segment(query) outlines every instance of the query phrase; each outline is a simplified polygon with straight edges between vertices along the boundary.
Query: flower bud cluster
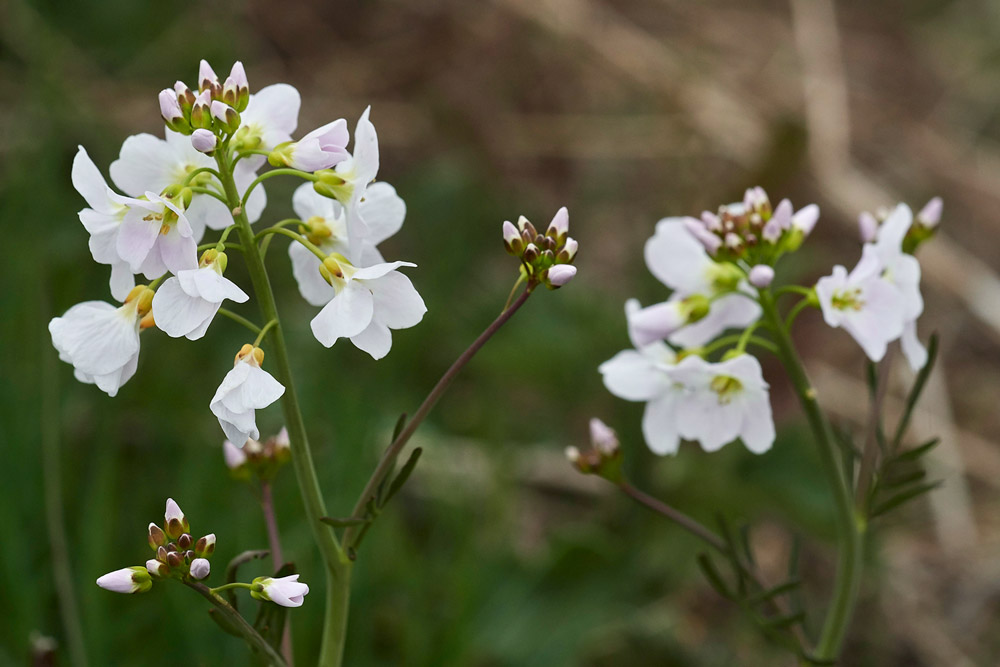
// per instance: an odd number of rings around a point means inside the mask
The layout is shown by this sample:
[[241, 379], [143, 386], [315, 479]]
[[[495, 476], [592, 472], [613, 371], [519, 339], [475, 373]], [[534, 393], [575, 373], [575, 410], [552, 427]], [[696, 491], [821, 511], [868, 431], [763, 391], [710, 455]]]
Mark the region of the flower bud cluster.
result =
[[530, 282], [545, 284], [550, 289], [556, 289], [568, 283], [576, 274], [576, 267], [572, 265], [577, 254], [578, 246], [576, 240], [568, 236], [568, 210], [564, 206], [557, 212], [544, 234], [538, 232], [532, 223], [524, 216], [520, 217], [516, 226], [508, 220], [503, 223], [504, 246], [508, 253], [521, 259], [523, 276]]
[[183, 81], [177, 81], [172, 89], [164, 89], [158, 94], [161, 114], [168, 128], [179, 133], [192, 136], [192, 143], [197, 150], [208, 153], [215, 149], [219, 136], [234, 133], [240, 126], [240, 113], [248, 107], [250, 96], [249, 85], [242, 62], [235, 62], [229, 76], [221, 83], [209, 64], [203, 59], [200, 64], [197, 95]]
[[689, 230], [718, 261], [743, 260], [752, 265], [763, 264], [773, 264], [781, 254], [796, 250], [812, 230], [818, 218], [819, 208], [812, 204], [794, 213], [790, 200], [783, 200], [773, 208], [766, 192], [760, 187], [746, 189], [744, 201], [720, 206], [717, 213], [703, 212], [700, 219], [686, 218], [685, 223]]
[[215, 551], [216, 538], [214, 534], [209, 534], [195, 540], [190, 533], [190, 525], [184, 513], [173, 499], [167, 499], [164, 520], [164, 529], [151, 522], [148, 527], [147, 541], [155, 556], [147, 561], [145, 566], [131, 566], [106, 574], [97, 580], [98, 586], [114, 592], [125, 593], [147, 592], [151, 588], [154, 581], [167, 578], [195, 580], [205, 579], [209, 575], [211, 568], [209, 560]]
[[291, 460], [290, 440], [286, 429], [282, 428], [279, 433], [262, 442], [254, 439], [248, 439], [245, 445], [241, 448], [236, 446], [229, 440], [223, 441], [223, 453], [225, 462], [234, 477], [245, 480], [256, 478], [262, 480], [269, 480], [273, 478], [281, 467]]
[[615, 483], [621, 482], [622, 476], [622, 454], [616, 432], [598, 418], [591, 418], [590, 423], [590, 431], [591, 447], [584, 451], [572, 446], [567, 448], [565, 452], [567, 458], [578, 471], [585, 474], [595, 474]]

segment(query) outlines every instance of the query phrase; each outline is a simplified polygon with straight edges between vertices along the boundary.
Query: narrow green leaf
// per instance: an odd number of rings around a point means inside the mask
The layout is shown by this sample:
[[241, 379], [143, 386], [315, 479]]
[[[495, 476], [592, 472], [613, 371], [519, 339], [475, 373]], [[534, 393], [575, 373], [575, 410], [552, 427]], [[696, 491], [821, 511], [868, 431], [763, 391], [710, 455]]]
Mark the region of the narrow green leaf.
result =
[[880, 490], [898, 489], [898, 488], [909, 485], [926, 477], [926, 471], [922, 469], [918, 469], [908, 473], [900, 473], [886, 476], [880, 483]]
[[411, 453], [407, 461], [393, 481], [383, 502], [383, 505], [389, 501], [402, 487], [406, 482], [412, 473], [422, 453], [422, 448], [416, 447]]
[[[386, 484], [395, 471], [395, 460], [380, 481], [375, 493], [376, 505], [383, 506], [387, 500], [386, 495]], [[396, 441], [405, 426], [407, 418], [407, 413], [402, 413], [395, 424], [389, 447]]]
[[712, 587], [723, 597], [734, 601], [735, 597], [729, 589], [709, 556], [704, 553], [700, 553], [697, 558], [699, 567]]
[[367, 523], [368, 519], [364, 518], [347, 517], [345, 518], [321, 517], [319, 520], [324, 523], [339, 528], [361, 525]]
[[793, 613], [767, 619], [765, 625], [772, 628], [787, 628], [803, 622], [805, 618], [805, 613], [801, 611]]
[[904, 412], [897, 426], [892, 445], [892, 452], [897, 451], [910, 421], [913, 411], [936, 361], [938, 346], [938, 336], [936, 333], [931, 335], [927, 348], [928, 356], [927, 362], [919, 372], [908, 396]]
[[944, 482], [938, 481], [921, 484], [908, 490], [899, 493], [878, 505], [874, 508], [871, 514], [872, 517], [880, 516], [902, 504], [934, 489], [941, 485]]
[[750, 524], [743, 524], [740, 528], [740, 532], [741, 546], [749, 564], [754, 566], [756, 563], [755, 558], [751, 547], [750, 534]]
[[756, 605], [769, 600], [775, 597], [796, 589], [801, 585], [801, 581], [797, 578], [786, 581], [771, 588], [751, 596], [747, 600], [748, 604]]
[[740, 557], [740, 549], [733, 534], [731, 527], [725, 518], [721, 513], [715, 516], [722, 536], [727, 545], [728, 551], [727, 555], [737, 575], [738, 594], [742, 598], [746, 593], [746, 583], [745, 569]]
[[940, 438], [935, 437], [919, 446], [899, 453], [890, 460], [894, 463], [900, 462], [917, 461], [923, 456], [940, 443]]

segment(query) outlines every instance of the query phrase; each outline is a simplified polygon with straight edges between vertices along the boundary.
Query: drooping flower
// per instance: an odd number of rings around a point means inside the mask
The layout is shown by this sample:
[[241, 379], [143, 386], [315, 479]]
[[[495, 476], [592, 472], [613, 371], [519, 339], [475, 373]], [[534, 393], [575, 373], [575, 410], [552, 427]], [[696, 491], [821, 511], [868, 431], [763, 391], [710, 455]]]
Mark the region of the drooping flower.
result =
[[[297, 188], [293, 195], [293, 208], [297, 216], [307, 224], [308, 228], [303, 230], [308, 239], [327, 254], [337, 253], [346, 256], [351, 256], [347, 233], [347, 220], [344, 208], [340, 203], [317, 193], [307, 182]], [[389, 183], [379, 182], [368, 187], [364, 200], [359, 205], [360, 214], [365, 220], [370, 235], [361, 241], [362, 245], [358, 266], [364, 267], [385, 262], [376, 246], [399, 231], [405, 218], [406, 205]], [[301, 244], [291, 243], [289, 249], [293, 272], [303, 298], [313, 306], [323, 306], [333, 299], [337, 291], [320, 275], [320, 259]]]
[[236, 446], [242, 446], [249, 438], [258, 439], [259, 433], [255, 421], [255, 410], [265, 408], [283, 395], [285, 388], [269, 374], [260, 367], [264, 355], [261, 349], [248, 344], [243, 346], [236, 358], [233, 369], [228, 373], [216, 392], [210, 404], [211, 411], [219, 420], [220, 424], [228, 439]]
[[392, 343], [390, 330], [409, 328], [419, 323], [426, 311], [426, 306], [408, 278], [397, 270], [401, 266], [416, 266], [411, 263], [399, 261], [374, 265], [366, 268], [356, 268], [341, 255], [332, 253], [322, 264], [324, 275], [328, 276], [336, 294], [311, 321], [311, 328], [317, 341], [329, 348], [340, 338], [351, 338], [352, 344], [379, 360], [388, 353]]
[[334, 198], [344, 206], [346, 212], [348, 245], [352, 253], [347, 256], [350, 261], [359, 262], [363, 239], [371, 236], [367, 222], [361, 214], [359, 206], [366, 195], [367, 188], [377, 175], [379, 166], [379, 155], [377, 134], [374, 126], [369, 119], [370, 106], [362, 114], [355, 129], [353, 150], [350, 156], [340, 161], [333, 170], [320, 170], [315, 174], [320, 178], [313, 186], [320, 194]]
[[96, 582], [98, 586], [113, 592], [127, 594], [146, 592], [152, 588], [152, 579], [146, 567], [132, 566], [113, 571], [98, 578]]
[[309, 172], [331, 168], [349, 156], [346, 147], [349, 140], [349, 133], [345, 119], [338, 119], [306, 134], [302, 139], [280, 145], [273, 150], [269, 159], [273, 166], [286, 166]]
[[873, 244], [867, 244], [863, 250], [862, 258], [850, 273], [841, 265], [835, 266], [831, 275], [820, 279], [815, 289], [826, 323], [833, 327], [842, 327], [852, 335], [872, 361], [879, 362], [884, 355], [889, 342], [900, 337], [904, 329], [904, 305], [899, 290], [883, 277], [884, 268], [879, 259], [879, 252]]
[[112, 190], [83, 147], [79, 146], [72, 167], [72, 183], [77, 192], [83, 196], [90, 207], [79, 211], [79, 218], [90, 236], [89, 246], [95, 262], [111, 266], [110, 290], [113, 297], [122, 300], [134, 286], [134, 277], [128, 262], [122, 259], [117, 253], [117, 239], [120, 227], [128, 210], [126, 199]]
[[88, 301], [73, 306], [61, 317], [52, 318], [48, 327], [55, 347], [61, 360], [73, 364], [75, 377], [82, 382], [96, 385], [111, 397], [115, 396], [119, 388], [133, 376], [137, 368], [140, 344], [139, 339], [140, 320], [150, 312], [153, 292], [144, 286], [137, 286], [130, 293], [121, 307], [99, 301]]
[[713, 452], [739, 437], [751, 452], [760, 454], [770, 449], [776, 437], [769, 399], [768, 384], [764, 381], [759, 361], [751, 355], [742, 354], [727, 360], [713, 363], [695, 355], [689, 356], [665, 372], [668, 377], [685, 388], [680, 394], [676, 415], [676, 428], [684, 439], [698, 441], [705, 451]]
[[[201, 172], [188, 181], [190, 174], [200, 168], [215, 168], [215, 161], [193, 145], [198, 129], [190, 138], [168, 130], [164, 139], [148, 134], [135, 135], [126, 139], [121, 148], [119, 157], [110, 167], [111, 179], [129, 197], [140, 197], [148, 191], [160, 193], [169, 188], [185, 184], [203, 187], [216, 187], [217, 182], [209, 172]], [[195, 242], [200, 240], [206, 227], [217, 230], [225, 228], [232, 223], [232, 216], [227, 205], [208, 194], [194, 192], [184, 214], [190, 224]], [[233, 174], [239, 195], [243, 194], [255, 177], [255, 172], [261, 162], [254, 165], [247, 159], [238, 163]], [[251, 224], [259, 219], [266, 205], [266, 197], [263, 187], [258, 185], [247, 200], [246, 213]]]
[[[633, 338], [634, 349], [621, 351], [612, 358], [598, 366], [605, 385], [612, 394], [626, 400], [646, 403], [642, 423], [642, 430], [647, 444], [653, 452], [662, 455], [677, 453], [680, 439], [677, 423], [677, 409], [685, 390], [670, 378], [667, 371], [676, 364], [676, 356], [673, 350], [660, 340], [645, 345]], [[633, 320], [641, 308], [636, 300], [629, 300], [625, 307], [630, 336], [634, 335]]]
[[251, 596], [257, 599], [273, 602], [283, 607], [299, 607], [303, 604], [304, 598], [309, 592], [309, 586], [298, 581], [299, 575], [295, 574], [279, 578], [265, 577], [255, 578], [252, 583]]
[[157, 327], [173, 337], [185, 336], [192, 341], [202, 337], [224, 301], [228, 299], [238, 303], [246, 302], [249, 298], [247, 294], [232, 282], [223, 276], [226, 264], [226, 255], [213, 249], [204, 252], [199, 268], [179, 271], [175, 277], [168, 278], [157, 290], [152, 303], [153, 315]]

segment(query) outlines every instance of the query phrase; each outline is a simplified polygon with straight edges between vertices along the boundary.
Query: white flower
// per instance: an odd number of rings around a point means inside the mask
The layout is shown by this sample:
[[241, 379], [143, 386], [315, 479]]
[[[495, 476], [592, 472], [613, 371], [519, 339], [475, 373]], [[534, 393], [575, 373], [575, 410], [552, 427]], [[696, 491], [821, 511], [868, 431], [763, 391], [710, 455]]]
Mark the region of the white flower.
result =
[[874, 244], [864, 246], [862, 258], [850, 273], [841, 265], [835, 266], [832, 274], [819, 280], [816, 286], [816, 292], [826, 323], [833, 327], [842, 327], [852, 335], [872, 361], [878, 362], [884, 356], [888, 343], [902, 335], [904, 327], [904, 305], [899, 290], [882, 277], [883, 268]]
[[242, 447], [238, 447], [228, 440], [223, 441], [223, 449], [224, 459], [227, 467], [231, 470], [238, 468], [246, 462], [247, 456]]
[[197, 242], [192, 228], [183, 211], [171, 200], [147, 190], [144, 199], [130, 198], [124, 199], [129, 208], [119, 229], [116, 244], [116, 250], [121, 259], [128, 262], [133, 273], [142, 272], [148, 279], [155, 279], [167, 271], [176, 272], [197, 267]]
[[255, 410], [267, 407], [283, 395], [285, 388], [269, 374], [260, 368], [263, 357], [263, 351], [248, 344], [243, 347], [237, 357], [233, 368], [226, 376], [216, 392], [210, 404], [211, 411], [219, 420], [220, 424], [228, 439], [236, 446], [241, 446], [250, 438], [259, 439], [259, 432], [255, 422]]
[[137, 367], [140, 346], [139, 339], [140, 320], [149, 312], [152, 295], [146, 287], [137, 287], [132, 291], [124, 304], [119, 307], [100, 301], [83, 302], [72, 307], [61, 317], [52, 318], [48, 326], [54, 346], [59, 353], [60, 360], [73, 364], [75, 377], [82, 382], [96, 385], [111, 397], [115, 396], [119, 388], [133, 376]]
[[[743, 329], [759, 319], [761, 312], [759, 304], [745, 293], [741, 291], [717, 297], [709, 303], [708, 313], [702, 318], [687, 324], [670, 335], [667, 339], [671, 344], [684, 349], [701, 347], [714, 339], [725, 330], [732, 328]], [[670, 300], [676, 300], [681, 298], [675, 295]]]
[[775, 431], [769, 399], [768, 384], [764, 381], [759, 361], [751, 355], [743, 354], [721, 362], [713, 363], [695, 355], [689, 356], [667, 371], [668, 378], [685, 387], [681, 395], [676, 413], [678, 431], [683, 438], [698, 441], [705, 451], [712, 452], [740, 437], [750, 452], [762, 453], [771, 448], [775, 438]]
[[[119, 157], [110, 167], [111, 178], [124, 193], [132, 197], [139, 197], [150, 191], [158, 193], [169, 187], [182, 184], [195, 169], [206, 167], [215, 168], [216, 162], [193, 146], [194, 136], [189, 137], [167, 130], [165, 140], [149, 134], [134, 135], [126, 139], [121, 148]], [[195, 193], [184, 213], [190, 223], [195, 242], [200, 240], [206, 227], [219, 230], [232, 224], [232, 216], [226, 204], [207, 194]], [[259, 160], [255, 165], [246, 159], [237, 164], [234, 175], [238, 192], [242, 195], [255, 177], [255, 171], [260, 165]], [[259, 219], [266, 204], [264, 189], [259, 184], [248, 199], [245, 211], [251, 224]], [[207, 172], [196, 175], [189, 184], [215, 188], [217, 181]]]
[[334, 170], [332, 193], [346, 210], [348, 245], [352, 253], [347, 256], [350, 261], [356, 263], [361, 261], [362, 239], [370, 237], [371, 231], [366, 220], [361, 214], [359, 205], [366, 196], [366, 190], [377, 174], [379, 167], [379, 157], [377, 133], [369, 118], [370, 106], [362, 114], [355, 129], [353, 151], [351, 155], [337, 164]]
[[152, 580], [149, 573], [145, 567], [134, 566], [119, 569], [104, 575], [97, 579], [97, 585], [109, 591], [126, 594], [148, 591], [152, 586]]
[[152, 303], [153, 314], [156, 326], [172, 337], [184, 336], [191, 340], [197, 340], [203, 336], [225, 299], [240, 303], [246, 302], [250, 297], [235, 284], [222, 275], [225, 265], [225, 253], [219, 253], [213, 259], [211, 250], [205, 253], [209, 259], [203, 259], [201, 268], [179, 271], [175, 277], [168, 278], [157, 290]]
[[677, 299], [646, 307], [632, 313], [628, 320], [630, 335], [637, 347], [642, 347], [659, 340], [663, 340], [688, 323], [689, 317], [689, 311], [683, 300]]
[[272, 155], [278, 163], [301, 170], [311, 172], [332, 167], [349, 156], [346, 147], [349, 140], [349, 134], [345, 119], [339, 119], [312, 131], [299, 140], [278, 148]]
[[[292, 205], [297, 216], [309, 225], [308, 239], [326, 253], [339, 253], [345, 256], [351, 255], [347, 234], [347, 220], [344, 208], [340, 203], [316, 192], [308, 182], [297, 188], [293, 195]], [[369, 234], [367, 238], [361, 240], [362, 245], [358, 265], [363, 267], [385, 262], [376, 246], [399, 231], [405, 218], [406, 205], [389, 183], [380, 182], [371, 185], [359, 207], [360, 215], [365, 219]], [[299, 243], [291, 243], [289, 250], [294, 275], [303, 298], [313, 306], [322, 306], [332, 300], [336, 293], [333, 287], [323, 279], [319, 270], [321, 262], [318, 257]]]
[[402, 266], [416, 266], [407, 262], [384, 263], [365, 268], [356, 268], [339, 255], [330, 255], [322, 265], [330, 277], [337, 295], [311, 320], [311, 328], [318, 341], [329, 348], [340, 338], [348, 337], [357, 348], [369, 353], [375, 359], [380, 359], [388, 353], [392, 343], [390, 330], [409, 328], [420, 322], [426, 310], [426, 306], [408, 278], [396, 270]]
[[190, 562], [189, 571], [190, 575], [193, 579], [202, 580], [209, 576], [211, 569], [210, 562], [204, 558], [195, 558]]
[[[268, 86], [250, 96], [248, 106], [241, 114], [241, 125], [236, 134], [237, 143], [248, 148], [253, 148], [270, 151], [280, 144], [292, 141], [292, 133], [296, 130], [301, 100], [298, 91], [291, 85], [280, 83]], [[254, 164], [254, 171], [264, 162], [264, 156], [249, 156], [242, 161]]]
[[912, 369], [916, 371], [923, 367], [927, 360], [927, 352], [918, 339], [916, 333], [916, 323], [923, 310], [923, 300], [920, 290], [921, 269], [919, 262], [913, 255], [903, 252], [903, 241], [913, 221], [912, 212], [906, 204], [900, 203], [878, 229], [874, 247], [882, 268], [882, 278], [897, 288], [902, 306], [904, 327], [901, 342], [904, 353]]
[[309, 586], [298, 581], [299, 575], [295, 574], [279, 578], [259, 577], [253, 580], [254, 587], [251, 591], [252, 596], [258, 599], [270, 601], [285, 607], [299, 607], [303, 604], [304, 598], [309, 592]]
[[89, 246], [95, 262], [111, 266], [110, 290], [113, 297], [122, 301], [134, 286], [134, 278], [128, 262], [124, 261], [117, 253], [117, 239], [120, 226], [128, 210], [126, 199], [112, 190], [83, 147], [79, 146], [72, 167], [72, 182], [74, 187], [84, 198], [90, 207], [79, 211], [79, 218], [90, 236]]
[[[677, 408], [685, 389], [672, 380], [666, 372], [676, 363], [676, 356], [671, 348], [660, 340], [644, 346], [633, 340], [636, 349], [622, 351], [598, 367], [605, 385], [612, 394], [626, 400], [646, 403], [642, 423], [642, 430], [647, 444], [653, 452], [662, 455], [676, 453], [681, 442], [677, 426]], [[637, 301], [629, 300], [625, 307], [631, 336], [633, 330], [632, 321], [640, 307]]]

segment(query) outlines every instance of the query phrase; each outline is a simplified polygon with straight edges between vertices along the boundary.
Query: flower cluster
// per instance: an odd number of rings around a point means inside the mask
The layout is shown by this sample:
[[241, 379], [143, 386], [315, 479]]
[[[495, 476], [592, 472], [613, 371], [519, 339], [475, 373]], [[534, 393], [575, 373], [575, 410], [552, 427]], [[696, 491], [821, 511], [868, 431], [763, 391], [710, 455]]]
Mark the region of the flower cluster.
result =
[[521, 215], [516, 226], [509, 221], [505, 221], [502, 226], [504, 245], [508, 253], [520, 259], [522, 277], [530, 282], [544, 284], [550, 289], [556, 289], [568, 283], [576, 274], [576, 267], [572, 264], [576, 257], [578, 246], [576, 240], [568, 236], [569, 227], [568, 210], [563, 206], [556, 213], [544, 234], [539, 233], [530, 221]]
[[[234, 247], [242, 254], [259, 253], [261, 263], [269, 234], [283, 233], [294, 238], [289, 250], [300, 293], [310, 304], [321, 308], [310, 326], [317, 340], [328, 348], [343, 337], [378, 360], [391, 349], [391, 331], [416, 326], [427, 308], [409, 279], [398, 269], [416, 266], [408, 262], [387, 262], [376, 247], [401, 228], [407, 207], [391, 185], [374, 182], [379, 166], [378, 138], [367, 108], [361, 115], [352, 138], [345, 119], [337, 119], [294, 141], [301, 98], [294, 87], [279, 82], [252, 93], [243, 65], [237, 62], [223, 82], [206, 61], [200, 62], [196, 91], [180, 81], [159, 93], [160, 112], [166, 127], [163, 138], [146, 133], [127, 138], [110, 170], [111, 186], [81, 146], [72, 165], [72, 183], [88, 204], [78, 215], [89, 235], [93, 260], [111, 267], [110, 292], [121, 306], [93, 300], [77, 305], [50, 323], [50, 333], [61, 358], [74, 366], [76, 377], [114, 396], [137, 370], [141, 331], [156, 328], [172, 337], [196, 340], [204, 336], [226, 302], [246, 303], [251, 296], [224, 275]], [[242, 349], [209, 405], [231, 443], [237, 447], [258, 436], [254, 412], [278, 400], [285, 388], [262, 368], [264, 334], [277, 320], [255, 328], [261, 335]], [[306, 181], [293, 195], [296, 232], [286, 228], [287, 220], [254, 236], [249, 226], [260, 219], [267, 201], [259, 170], [267, 163]], [[199, 246], [207, 230], [222, 230], [218, 240]], [[241, 237], [239, 246], [226, 241], [233, 230]], [[150, 282], [136, 286], [136, 275]]]
[[[755, 454], [769, 450], [775, 437], [768, 387], [758, 360], [745, 352], [754, 331], [762, 322], [762, 298], [770, 298], [770, 285], [775, 276], [774, 265], [783, 254], [796, 250], [814, 227], [820, 212], [814, 203], [796, 211], [787, 199], [773, 208], [761, 187], [747, 190], [742, 202], [721, 206], [716, 213], [704, 212], [700, 219], [686, 217], [661, 219], [644, 248], [647, 267], [672, 293], [666, 301], [643, 308], [634, 298], [625, 304], [628, 333], [635, 349], [622, 351], [598, 367], [608, 390], [623, 399], [646, 403], [642, 425], [646, 442], [656, 454], [675, 454], [682, 440], [698, 441], [706, 451], [714, 451], [739, 438]], [[803, 304], [821, 307], [826, 323], [850, 331], [871, 359], [880, 360], [889, 342], [900, 339], [904, 352], [915, 370], [926, 362], [927, 354], [916, 336], [916, 321], [923, 309], [919, 287], [920, 267], [911, 250], [931, 236], [940, 216], [941, 200], [934, 200], [923, 209], [915, 226], [910, 209], [901, 203], [879, 223], [874, 216], [863, 214], [861, 226], [868, 231], [861, 261], [850, 274], [840, 265], [812, 289], [802, 287]], [[723, 336], [727, 329], [742, 329], [742, 335]], [[715, 352], [728, 348], [720, 358]]]
[[223, 454], [225, 463], [235, 478], [246, 479], [253, 477], [264, 480], [271, 479], [280, 467], [289, 461], [291, 457], [289, 436], [286, 429], [282, 428], [276, 435], [262, 442], [251, 438], [240, 448], [227, 439], [223, 443]]
[[145, 566], [134, 566], [120, 569], [104, 575], [97, 580], [97, 585], [113, 592], [126, 593], [147, 592], [155, 581], [166, 579], [191, 580], [202, 580], [208, 577], [211, 570], [210, 559], [215, 550], [216, 535], [209, 534], [194, 540], [191, 535], [189, 522], [174, 499], [167, 499], [163, 529], [151, 522], [148, 527], [148, 543], [155, 557], [147, 560]]

